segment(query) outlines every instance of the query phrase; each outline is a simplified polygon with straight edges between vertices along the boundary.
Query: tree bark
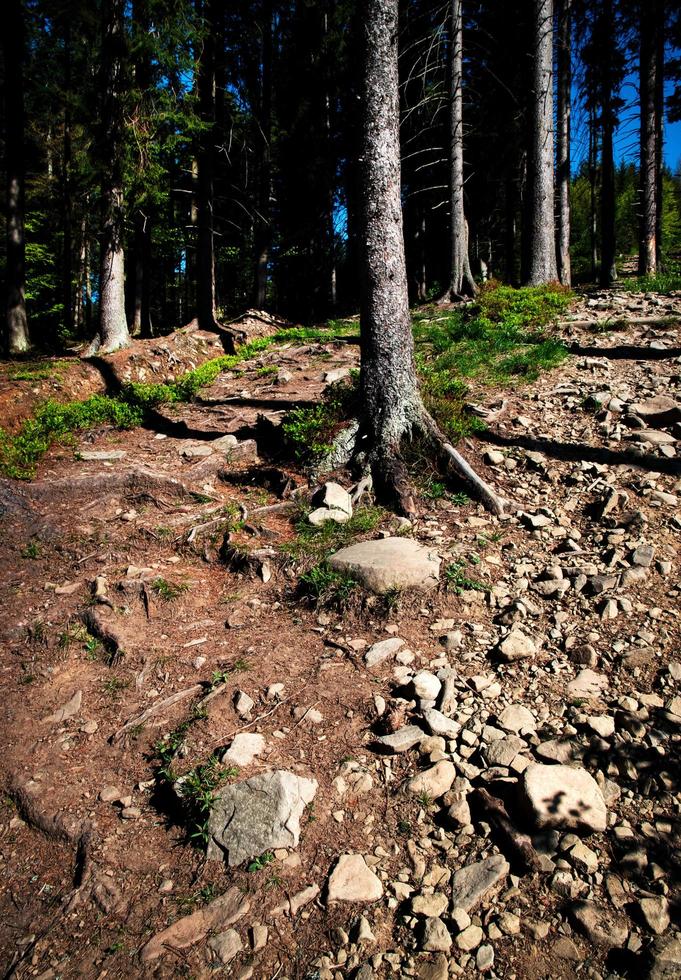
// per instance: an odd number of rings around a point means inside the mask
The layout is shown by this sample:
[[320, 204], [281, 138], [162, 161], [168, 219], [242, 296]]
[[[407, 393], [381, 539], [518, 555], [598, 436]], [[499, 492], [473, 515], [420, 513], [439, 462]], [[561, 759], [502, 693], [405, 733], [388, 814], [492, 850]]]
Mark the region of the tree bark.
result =
[[560, 280], [562, 284], [569, 287], [571, 283], [570, 240], [570, 182], [571, 160], [570, 149], [571, 127], [571, 94], [572, 72], [571, 60], [572, 0], [558, 0], [557, 73], [557, 172], [556, 176], [558, 203], [558, 228], [557, 261]]
[[615, 170], [613, 148], [613, 138], [616, 119], [615, 114], [613, 86], [613, 73], [609, 68], [613, 50], [615, 45], [613, 0], [602, 0], [600, 16], [603, 24], [602, 38], [608, 49], [604, 52], [605, 66], [601, 112], [601, 244], [600, 284], [607, 287], [617, 280], [615, 226]]
[[402, 216], [399, 129], [398, 42], [398, 0], [365, 0], [365, 16], [363, 24], [364, 60], [362, 104], [363, 114], [361, 161], [362, 178], [361, 237], [363, 248], [360, 320], [361, 338], [361, 387], [362, 409], [358, 445], [371, 471], [378, 496], [392, 500], [403, 513], [412, 514], [416, 510], [408, 474], [401, 455], [401, 441], [419, 432], [474, 490], [492, 510], [502, 512], [504, 504], [472, 470], [448, 442], [424, 408], [418, 389], [409, 305]]
[[270, 200], [271, 196], [271, 138], [272, 116], [272, 66], [273, 44], [273, 13], [271, 0], [264, 0], [263, 5], [262, 30], [260, 108], [259, 117], [259, 133], [261, 141], [261, 151], [259, 163], [258, 197], [257, 210], [254, 226], [255, 250], [254, 303], [258, 310], [266, 307], [271, 231]]
[[99, 308], [99, 332], [89, 352], [109, 353], [130, 344], [125, 305], [124, 220], [123, 161], [125, 76], [127, 48], [124, 19], [125, 0], [109, 0], [103, 6], [102, 66], [101, 73], [102, 95], [102, 133], [100, 151], [103, 211]]
[[452, 299], [476, 295], [477, 287], [471, 273], [468, 244], [468, 228], [465, 216], [464, 203], [463, 136], [463, 32], [462, 0], [450, 0], [449, 74], [450, 78], [449, 123], [450, 244], [451, 256], [449, 295]]
[[557, 280], [554, 209], [553, 80], [553, 0], [534, 0], [533, 68], [532, 133], [528, 181], [530, 230], [528, 284], [535, 285]]
[[62, 219], [63, 231], [62, 254], [62, 282], [63, 322], [67, 336], [71, 334], [74, 325], [73, 320], [72, 222], [71, 172], [72, 156], [71, 117], [71, 32], [70, 19], [67, 15], [64, 20], [63, 29], [64, 53], [64, 122], [62, 176]]
[[597, 217], [596, 194], [597, 166], [597, 133], [596, 120], [592, 111], [589, 116], [589, 149], [588, 166], [590, 197], [589, 216], [590, 248], [591, 278], [595, 280], [597, 273], [598, 262], [597, 241]]
[[6, 291], [7, 299], [4, 344], [9, 354], [19, 354], [29, 350], [30, 342], [25, 297], [25, 182], [24, 159], [24, 88], [25, 28], [21, 0], [8, 0], [5, 10], [3, 45], [5, 76], [5, 115], [6, 133], [5, 148], [6, 170]]
[[657, 159], [657, 122], [656, 118], [657, 66], [657, 21], [659, 0], [650, 0], [650, 6], [642, 3], [640, 9], [640, 45], [639, 68], [640, 102], [640, 208], [639, 275], [654, 275], [656, 271], [657, 255]]
[[197, 207], [198, 215], [197, 266], [197, 310], [200, 329], [216, 330], [216, 299], [214, 237], [214, 177], [215, 155], [215, 85], [216, 45], [215, 26], [217, 7], [221, 0], [206, 0], [204, 11], [205, 31], [198, 66], [198, 85], [199, 111], [203, 128], [199, 137], [197, 157], [198, 177]]
[[655, 131], [656, 153], [656, 266], [660, 266], [662, 259], [663, 170], [664, 104], [664, 71], [665, 49], [665, 0], [657, 0], [654, 10], [656, 21], [655, 54], [656, 60], [655, 83]]

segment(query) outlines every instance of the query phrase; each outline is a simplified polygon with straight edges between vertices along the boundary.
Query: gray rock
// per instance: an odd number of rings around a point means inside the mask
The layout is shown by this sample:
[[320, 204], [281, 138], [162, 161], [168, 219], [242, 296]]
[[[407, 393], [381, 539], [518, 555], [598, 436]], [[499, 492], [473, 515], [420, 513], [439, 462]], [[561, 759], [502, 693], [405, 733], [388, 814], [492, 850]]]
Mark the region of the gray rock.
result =
[[563, 764], [571, 761], [576, 757], [575, 745], [568, 739], [553, 739], [542, 743], [536, 747], [535, 752], [541, 758], [553, 762]]
[[579, 901], [569, 908], [570, 919], [575, 927], [593, 944], [607, 949], [623, 946], [627, 939], [629, 930], [625, 922], [619, 917], [613, 915], [598, 907], [595, 903], [588, 901]]
[[82, 461], [115, 461], [123, 458], [127, 454], [121, 450], [97, 451], [93, 450], [91, 451], [81, 450], [78, 454]]
[[306, 805], [314, 799], [318, 783], [283, 770], [276, 770], [257, 775], [245, 781], [227, 786], [218, 792], [211, 811], [208, 824], [209, 840], [207, 854], [208, 859], [225, 858], [229, 866], [236, 866], [271, 849], [296, 847], [299, 839], [301, 817]]
[[503, 881], [510, 871], [510, 867], [503, 855], [494, 855], [481, 861], [458, 870], [454, 875], [452, 881], [452, 907], [469, 912], [474, 908], [499, 884]]
[[312, 511], [308, 516], [309, 523], [318, 527], [329, 521], [339, 524], [344, 524], [349, 520], [351, 515], [344, 510], [332, 508], [321, 507]]
[[412, 539], [393, 537], [375, 541], [361, 542], [339, 551], [329, 559], [330, 566], [335, 570], [349, 573], [355, 577], [368, 589], [379, 594], [394, 589], [433, 589], [439, 581], [440, 559], [436, 552], [421, 545]]
[[328, 882], [328, 902], [373, 902], [379, 900], [383, 894], [383, 887], [381, 881], [368, 866], [363, 856], [359, 854], [346, 854], [340, 856]]
[[579, 672], [574, 680], [568, 683], [567, 688], [568, 696], [572, 699], [598, 699], [608, 684], [607, 676], [595, 673], [592, 669], [587, 668]]
[[431, 800], [437, 800], [450, 789], [456, 776], [456, 768], [453, 763], [443, 760], [409, 780], [406, 786], [406, 792], [414, 796], [426, 796]]
[[536, 648], [534, 641], [519, 629], [513, 628], [507, 637], [502, 639], [498, 646], [498, 657], [504, 662], [511, 662], [519, 660], [535, 656]]
[[456, 937], [456, 944], [461, 951], [469, 952], [477, 948], [483, 940], [484, 936], [482, 928], [476, 924], [472, 924], [460, 932]]
[[479, 947], [476, 954], [476, 968], [481, 974], [488, 971], [493, 967], [495, 955], [493, 946], [486, 944]]
[[525, 747], [525, 742], [517, 736], [512, 735], [505, 738], [496, 740], [485, 747], [484, 754], [487, 761], [490, 766], [496, 766], [509, 767], [516, 757]]
[[423, 939], [421, 945], [422, 950], [428, 952], [446, 952], [451, 948], [452, 942], [449, 932], [444, 922], [437, 916], [426, 919], [423, 932]]
[[241, 767], [249, 766], [255, 758], [263, 752], [265, 745], [265, 739], [263, 735], [242, 732], [236, 735], [228, 749], [223, 753], [221, 761], [226, 764]]
[[210, 445], [211, 449], [223, 452], [228, 452], [235, 448], [238, 444], [238, 440], [236, 436], [232, 434], [227, 434], [211, 442]]
[[395, 655], [404, 645], [404, 640], [397, 637], [393, 637], [380, 641], [374, 644], [366, 651], [364, 659], [367, 666], [372, 667], [378, 666], [390, 657]]
[[424, 720], [433, 735], [440, 735], [449, 738], [456, 738], [461, 729], [460, 725], [436, 709], [432, 708], [427, 708], [422, 712]]
[[518, 786], [520, 803], [538, 829], [553, 828], [603, 832], [607, 826], [607, 808], [598, 784], [586, 770], [562, 765], [537, 765], [529, 765], [524, 772]]
[[345, 511], [349, 518], [352, 514], [352, 506], [351, 497], [347, 490], [337, 483], [333, 482], [327, 482], [320, 489], [316, 491], [312, 498], [312, 502], [319, 507], [324, 507], [328, 509]]
[[664, 934], [670, 923], [669, 906], [667, 899], [663, 896], [656, 896], [641, 899], [638, 904], [644, 921], [647, 927], [653, 932], [658, 935]]
[[235, 709], [240, 716], [247, 718], [255, 705], [254, 700], [249, 695], [242, 691], [237, 691], [234, 697]]
[[536, 722], [534, 717], [530, 711], [521, 704], [512, 704], [503, 709], [498, 718], [498, 723], [499, 727], [507, 731], [516, 733], [524, 729], [533, 731], [536, 727]]
[[392, 753], [398, 754], [408, 751], [421, 742], [426, 736], [423, 730], [417, 726], [413, 725], [405, 726], [393, 733], [377, 738], [375, 744]]
[[211, 448], [211, 444], [203, 443], [185, 444], [179, 451], [180, 455], [186, 458], [202, 458], [210, 456], [213, 454], [213, 448]]
[[642, 442], [649, 445], [659, 446], [675, 444], [676, 440], [673, 436], [666, 432], [661, 430], [648, 429], [644, 429], [632, 433], [629, 438]]
[[411, 684], [415, 697], [428, 700], [435, 701], [441, 691], [442, 683], [435, 675], [428, 671], [423, 670], [416, 673], [412, 680]]
[[242, 941], [238, 933], [235, 929], [231, 929], [212, 937], [208, 942], [208, 946], [222, 964], [227, 964], [240, 952], [243, 947]]
[[646, 980], [677, 980], [681, 975], [681, 938], [673, 938], [665, 940], [657, 939], [649, 953], [650, 962], [646, 975]]

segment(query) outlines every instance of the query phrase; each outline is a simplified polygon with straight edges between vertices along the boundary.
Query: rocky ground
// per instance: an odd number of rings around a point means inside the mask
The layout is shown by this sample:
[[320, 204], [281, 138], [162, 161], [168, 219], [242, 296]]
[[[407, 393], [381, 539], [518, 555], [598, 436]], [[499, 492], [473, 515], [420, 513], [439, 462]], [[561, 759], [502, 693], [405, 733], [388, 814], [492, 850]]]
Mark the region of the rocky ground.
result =
[[514, 977], [681, 977], [679, 896], [681, 687], [678, 536], [681, 522], [680, 298], [607, 293], [585, 297], [560, 329], [572, 352], [567, 362], [529, 387], [470, 395], [480, 406], [506, 399], [505, 410], [478, 439], [460, 447], [512, 505], [499, 519], [457, 495], [430, 500], [412, 525], [385, 513], [357, 524], [367, 505], [342, 474], [308, 506], [342, 523], [354, 510], [358, 541], [331, 561], [385, 594], [351, 595], [343, 612], [302, 601], [296, 587], [301, 569], [309, 566], [295, 521], [311, 495], [304, 477], [279, 459], [278, 422], [291, 403], [317, 401], [326, 384], [358, 363], [353, 344], [282, 344], [201, 392], [199, 398], [130, 433], [101, 428], [49, 452], [33, 483], [0, 485], [3, 781], [0, 841], [0, 946], [5, 977], [117, 977], [362, 978]]

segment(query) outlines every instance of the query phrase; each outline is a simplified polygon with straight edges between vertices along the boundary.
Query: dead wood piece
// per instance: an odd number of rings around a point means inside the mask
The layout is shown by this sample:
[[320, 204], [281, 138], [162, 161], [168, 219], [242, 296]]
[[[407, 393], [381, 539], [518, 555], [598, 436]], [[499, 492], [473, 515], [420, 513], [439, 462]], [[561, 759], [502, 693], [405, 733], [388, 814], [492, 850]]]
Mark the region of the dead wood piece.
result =
[[607, 326], [613, 329], [622, 329], [626, 326], [658, 326], [675, 324], [679, 322], [679, 315], [674, 315], [641, 317], [629, 316], [624, 312], [620, 315], [598, 320], [571, 320], [559, 321], [556, 325], [558, 329], [567, 329], [571, 328], [597, 330]]
[[492, 825], [496, 828], [509, 851], [528, 872], [540, 872], [542, 868], [539, 856], [533, 845], [529, 836], [518, 831], [514, 826], [502, 801], [490, 794], [487, 790], [481, 788], [474, 791], [473, 798], [482, 809]]
[[180, 702], [196, 696], [204, 690], [203, 684], [196, 684], [189, 688], [176, 692], [163, 700], [155, 703], [140, 713], [132, 717], [117, 731], [109, 739], [111, 744], [117, 743], [131, 730], [144, 723], [152, 717]]

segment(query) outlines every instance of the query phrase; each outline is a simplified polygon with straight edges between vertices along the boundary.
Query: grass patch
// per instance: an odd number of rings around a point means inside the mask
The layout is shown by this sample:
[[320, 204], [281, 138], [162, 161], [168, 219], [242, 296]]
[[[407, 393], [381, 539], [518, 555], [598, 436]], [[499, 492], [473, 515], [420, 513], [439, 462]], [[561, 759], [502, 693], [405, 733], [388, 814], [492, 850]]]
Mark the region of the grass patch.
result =
[[[445, 568], [443, 574], [446, 589], [453, 592], [458, 595], [465, 591], [471, 590], [485, 592], [489, 592], [489, 586], [482, 582], [472, 577], [466, 572], [466, 562], [451, 562]], [[480, 560], [478, 556], [471, 556], [471, 560], [473, 564], [479, 564]]]
[[151, 584], [151, 589], [158, 598], [166, 602], [170, 602], [176, 599], [182, 594], [188, 591], [189, 585], [182, 583], [173, 583], [161, 577], [157, 577]]
[[361, 589], [361, 585], [352, 575], [332, 569], [325, 560], [302, 573], [299, 580], [301, 596], [313, 602], [316, 607], [332, 608], [341, 611], [347, 608], [353, 598], [358, 595]]
[[462, 310], [445, 311], [435, 306], [416, 312], [414, 319], [416, 361], [426, 405], [448, 436], [454, 441], [483, 429], [485, 423], [466, 412], [465, 400], [468, 393], [467, 378], [489, 387], [527, 383], [536, 379], [542, 371], [557, 366], [568, 354], [562, 342], [547, 335], [546, 330], [568, 307], [571, 297], [569, 291], [555, 284], [517, 289], [490, 282], [481, 290], [476, 303]]
[[342, 424], [357, 415], [359, 411], [359, 372], [352, 371], [349, 379], [343, 379], [329, 386], [324, 393], [320, 403], [311, 407], [301, 407], [292, 409], [285, 417], [282, 423], [282, 429], [288, 448], [299, 463], [309, 466], [314, 466], [330, 451], [333, 438]]
[[328, 520], [318, 528], [308, 523], [306, 514], [302, 512], [295, 524], [296, 536], [292, 541], [281, 544], [281, 550], [295, 560], [314, 559], [323, 559], [333, 552], [351, 543], [357, 535], [374, 531], [385, 515], [385, 511], [379, 507], [364, 507], [358, 509], [346, 523], [340, 525]]
[[681, 290], [681, 263], [670, 263], [669, 267], [653, 276], [642, 276], [622, 280], [620, 285], [623, 290], [630, 292], [652, 292], [662, 294], [668, 294], [675, 291]]

